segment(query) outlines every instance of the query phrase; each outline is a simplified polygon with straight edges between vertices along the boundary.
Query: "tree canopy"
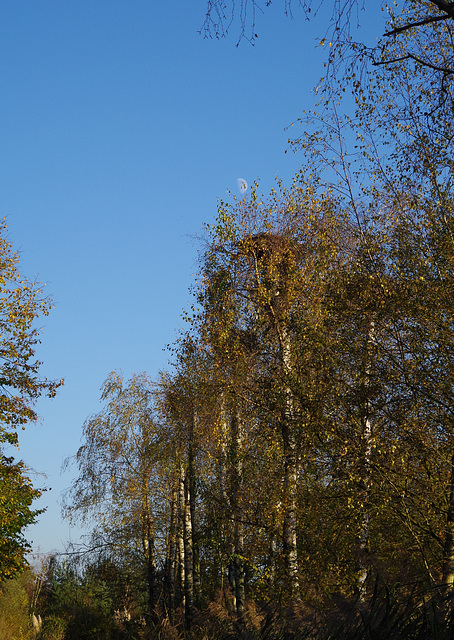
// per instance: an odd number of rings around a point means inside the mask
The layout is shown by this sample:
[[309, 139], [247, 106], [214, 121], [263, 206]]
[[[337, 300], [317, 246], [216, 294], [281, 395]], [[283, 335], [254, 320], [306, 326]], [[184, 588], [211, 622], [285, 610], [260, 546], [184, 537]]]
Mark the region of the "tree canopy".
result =
[[3, 219], [0, 228], [0, 443], [17, 444], [17, 428], [37, 418], [33, 404], [43, 394], [53, 398], [61, 381], [55, 382], [40, 378], [39, 373], [41, 362], [36, 358], [35, 351], [40, 342], [40, 330], [35, 326], [36, 318], [48, 315], [51, 307], [51, 300], [43, 296], [43, 289], [37, 284], [26, 280], [19, 270], [19, 256], [14, 251], [6, 236], [6, 224]]
[[32, 501], [41, 495], [41, 491], [33, 488], [26, 466], [22, 462], [14, 463], [13, 458], [3, 455], [3, 446], [18, 444], [17, 429], [38, 419], [34, 408], [35, 401], [42, 395], [53, 397], [62, 381], [54, 382], [40, 377], [39, 372], [41, 364], [35, 352], [40, 342], [40, 330], [35, 326], [37, 318], [48, 315], [52, 302], [43, 295], [43, 290], [38, 284], [28, 281], [19, 271], [19, 257], [8, 240], [6, 224], [4, 219], [0, 226], [0, 457], [0, 546], [1, 550], [0, 577], [10, 577], [23, 568], [29, 546], [23, 535], [23, 529], [34, 521], [41, 511], [31, 509]]

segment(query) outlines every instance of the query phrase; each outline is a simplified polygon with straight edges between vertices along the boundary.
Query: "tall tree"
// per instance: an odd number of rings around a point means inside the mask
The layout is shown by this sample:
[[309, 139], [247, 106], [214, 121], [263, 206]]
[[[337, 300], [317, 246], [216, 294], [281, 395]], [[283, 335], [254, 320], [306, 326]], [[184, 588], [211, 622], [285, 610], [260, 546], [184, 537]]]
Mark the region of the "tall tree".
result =
[[145, 374], [135, 374], [125, 385], [121, 373], [112, 372], [103, 384], [101, 399], [106, 402], [105, 409], [85, 421], [83, 432], [85, 442], [78, 451], [74, 461], [80, 473], [66, 494], [63, 512], [69, 519], [78, 518], [85, 522], [94, 521], [94, 530], [110, 551], [112, 557], [129, 555], [132, 560], [138, 559], [141, 564], [148, 594], [148, 615], [154, 620], [158, 596], [157, 583], [158, 535], [163, 507], [161, 501], [166, 501], [166, 489], [160, 486], [160, 467], [159, 462], [160, 432], [151, 382]]
[[[279, 434], [283, 457], [282, 544], [286, 567], [287, 583], [292, 598], [298, 599], [300, 572], [298, 566], [297, 517], [297, 496], [304, 460], [310, 455], [312, 436], [317, 430], [314, 418], [317, 394], [322, 398], [322, 384], [315, 365], [307, 366], [312, 354], [315, 363], [314, 343], [303, 339], [311, 333], [315, 340], [323, 341], [323, 313], [321, 303], [328, 273], [337, 260], [340, 225], [328, 198], [324, 203], [315, 199], [311, 190], [303, 191], [296, 184], [292, 190], [273, 191], [268, 203], [259, 202], [254, 191], [250, 203], [239, 202], [237, 206], [221, 205], [216, 225], [210, 228], [210, 239], [202, 267], [202, 285], [199, 300], [204, 306], [202, 318], [211, 318], [209, 336], [216, 349], [222, 344], [232, 353], [238, 372], [233, 378], [232, 392], [243, 395], [248, 387], [251, 401], [268, 409], [268, 417]], [[244, 371], [241, 387], [238, 365], [248, 343], [260, 345], [254, 357], [260, 385], [252, 389]]]
[[[19, 257], [6, 237], [7, 230], [4, 218], [0, 223], [0, 447], [18, 444], [17, 429], [38, 419], [33, 405], [42, 394], [53, 398], [61, 382], [49, 381], [39, 376], [41, 363], [36, 357], [35, 352], [40, 340], [40, 330], [34, 326], [37, 319], [48, 314], [51, 307], [51, 301], [43, 296], [42, 287], [24, 278], [19, 269]], [[33, 489], [26, 467], [22, 462], [14, 463], [12, 458], [3, 456], [0, 449], [0, 545], [2, 549], [1, 571], [3, 576], [12, 576], [26, 564], [25, 557], [29, 547], [21, 532], [27, 525], [33, 523], [41, 511], [33, 511], [30, 507], [33, 500], [42, 494], [39, 490]]]
[[162, 390], [163, 401], [162, 408], [165, 419], [172, 429], [173, 449], [173, 462], [176, 467], [178, 482], [178, 506], [180, 526], [180, 550], [179, 554], [180, 576], [185, 615], [185, 628], [191, 630], [196, 602], [200, 597], [199, 540], [197, 502], [197, 484], [200, 471], [199, 440], [199, 407], [203, 398], [202, 386], [204, 378], [199, 375], [200, 361], [196, 346], [190, 338], [182, 341], [177, 357], [175, 376], [167, 378]]
[[[371, 281], [376, 280], [384, 322], [374, 328], [374, 357], [379, 366], [382, 389], [372, 386], [379, 402], [371, 398], [372, 405], [382, 424], [387, 443], [376, 433], [373, 437], [373, 459], [380, 450], [388, 449], [387, 467], [375, 458], [374, 470], [383, 481], [382, 494], [398, 496], [394, 510], [420, 550], [431, 579], [441, 567], [441, 582], [447, 588], [452, 582], [452, 473], [451, 454], [452, 432], [450, 411], [452, 380], [449, 354], [452, 348], [451, 306], [452, 274], [452, 180], [453, 173], [452, 118], [452, 8], [445, 3], [405, 2], [403, 14], [392, 15], [387, 33], [395, 35], [384, 48], [378, 65], [370, 71], [353, 62], [345, 76], [327, 89], [321, 102], [322, 126], [308, 135], [302, 145], [314, 163], [303, 179], [313, 182], [315, 174], [321, 189], [336, 189], [360, 237], [381, 225], [384, 231], [379, 248], [369, 243], [373, 255], [381, 259], [372, 261]], [[348, 117], [342, 114], [342, 94], [346, 89], [355, 96], [356, 110]], [[395, 455], [399, 450], [401, 465]]]

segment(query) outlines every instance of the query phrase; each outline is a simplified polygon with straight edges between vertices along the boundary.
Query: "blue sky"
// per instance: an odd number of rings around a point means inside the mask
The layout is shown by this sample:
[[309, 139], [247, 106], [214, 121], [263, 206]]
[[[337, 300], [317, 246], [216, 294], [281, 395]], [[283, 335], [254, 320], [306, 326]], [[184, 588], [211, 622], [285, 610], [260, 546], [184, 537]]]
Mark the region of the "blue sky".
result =
[[[315, 104], [311, 91], [322, 74], [326, 52], [315, 44], [325, 34], [328, 12], [309, 23], [297, 8], [293, 20], [284, 16], [282, 3], [277, 1], [256, 19], [258, 38], [254, 48], [245, 41], [236, 47], [236, 30], [225, 40], [204, 40], [198, 33], [204, 18], [205, 0], [164, 2], [155, 0], [21, 0], [2, 4], [0, 19], [0, 215], [7, 218], [10, 240], [21, 253], [21, 268], [28, 278], [43, 281], [56, 306], [48, 318], [41, 319], [43, 376], [66, 379], [55, 401], [43, 400], [37, 405], [41, 420], [21, 434], [19, 455], [38, 473], [36, 484], [53, 488], [36, 505], [48, 510], [27, 533], [35, 551], [63, 550], [69, 537], [76, 540], [79, 533], [60, 520], [60, 492], [71, 483], [72, 473], [61, 474], [62, 460], [78, 451], [84, 419], [100, 410], [100, 387], [110, 371], [121, 368], [127, 378], [135, 371], [145, 371], [152, 376], [168, 365], [165, 345], [173, 341], [190, 298], [188, 291], [197, 269], [197, 233], [216, 216], [217, 200], [237, 191], [238, 176], [250, 182], [258, 178], [265, 192], [272, 188], [276, 175], [288, 183], [304, 159], [299, 154], [285, 153], [289, 133], [284, 129]], [[383, 17], [378, 14], [362, 17], [369, 43], [382, 33]]]

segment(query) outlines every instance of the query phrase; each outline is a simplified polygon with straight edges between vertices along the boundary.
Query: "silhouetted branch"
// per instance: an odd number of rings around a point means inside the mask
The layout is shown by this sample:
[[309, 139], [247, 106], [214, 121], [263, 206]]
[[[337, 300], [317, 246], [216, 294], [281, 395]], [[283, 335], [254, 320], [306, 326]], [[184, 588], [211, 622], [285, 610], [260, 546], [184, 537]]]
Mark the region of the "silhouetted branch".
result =
[[422, 26], [430, 23], [444, 20], [452, 18], [446, 14], [445, 15], [433, 17], [426, 18], [420, 21], [409, 23], [403, 26], [394, 29], [383, 34], [386, 38], [403, 32], [410, 29], [418, 26]]
[[378, 61], [374, 61], [373, 64], [375, 66], [379, 66], [383, 65], [392, 64], [403, 61], [409, 59], [413, 60], [417, 63], [432, 69], [436, 71], [439, 71], [447, 75], [454, 74], [454, 70], [450, 68], [445, 67], [441, 67], [430, 62], [422, 60], [413, 54], [409, 53], [404, 56], [399, 57], [388, 60]]

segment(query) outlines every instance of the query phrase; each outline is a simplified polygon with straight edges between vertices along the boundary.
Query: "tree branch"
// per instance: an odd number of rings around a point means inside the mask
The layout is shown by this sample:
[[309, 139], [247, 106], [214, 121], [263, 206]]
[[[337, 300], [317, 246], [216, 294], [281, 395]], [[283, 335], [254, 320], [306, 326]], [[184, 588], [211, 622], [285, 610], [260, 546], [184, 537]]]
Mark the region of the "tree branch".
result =
[[450, 68], [445, 67], [441, 67], [432, 63], [422, 60], [413, 54], [409, 53], [401, 57], [383, 61], [374, 61], [372, 66], [377, 66], [391, 64], [409, 59], [411, 59], [420, 64], [436, 71], [439, 71], [447, 75], [451, 75], [454, 74], [454, 70]]
[[405, 25], [384, 33], [383, 36], [388, 37], [398, 34], [410, 29], [418, 26], [422, 26], [430, 23], [444, 20], [452, 18], [447, 14], [439, 16], [433, 17], [429, 17], [419, 21], [411, 23]]
[[448, 2], [445, 0], [430, 0], [432, 4], [433, 4], [438, 7], [439, 10], [444, 12], [448, 16], [452, 19], [454, 19], [454, 2]]

